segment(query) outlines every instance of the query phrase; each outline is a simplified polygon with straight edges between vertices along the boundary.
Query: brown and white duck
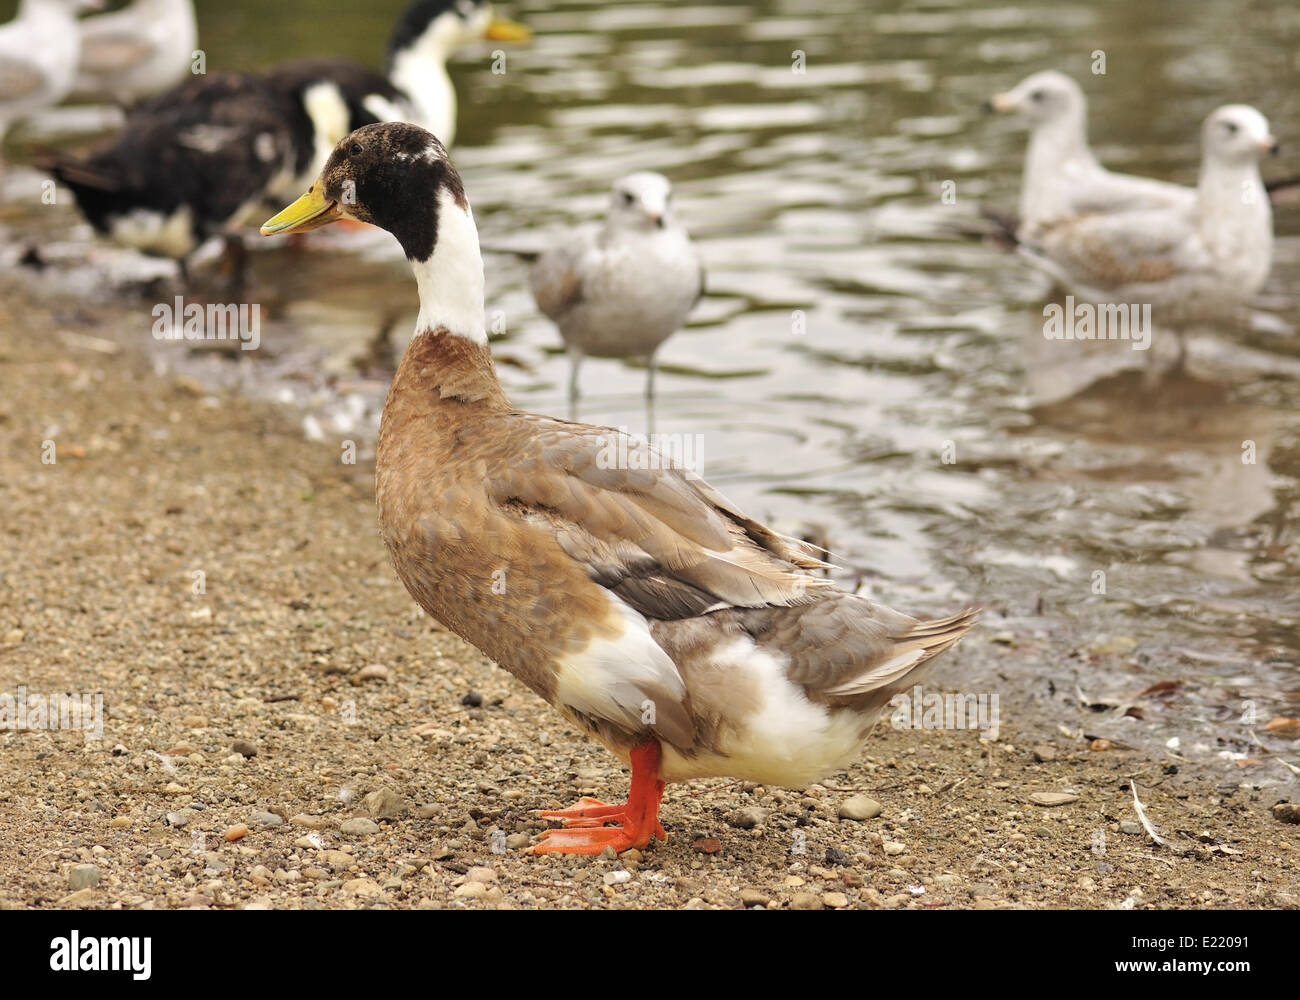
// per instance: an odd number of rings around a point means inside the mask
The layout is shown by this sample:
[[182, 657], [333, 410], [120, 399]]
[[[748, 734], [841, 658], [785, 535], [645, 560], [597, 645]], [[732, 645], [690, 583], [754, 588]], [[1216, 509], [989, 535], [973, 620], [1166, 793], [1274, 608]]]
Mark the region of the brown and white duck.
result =
[[967, 633], [976, 611], [922, 621], [839, 589], [813, 572], [822, 565], [810, 548], [751, 519], [706, 483], [654, 456], [610, 462], [641, 447], [615, 430], [519, 411], [507, 399], [494, 371], [484, 324], [484, 273], [474, 218], [461, 180], [435, 136], [410, 124], [371, 124], [340, 142], [309, 192], [261, 227], [264, 235], [307, 231], [345, 217], [386, 228], [398, 239], [414, 269], [421, 302], [417, 331], [394, 377], [382, 417], [376, 456], [379, 524], [399, 578], [424, 610], [506, 669], [632, 767], [629, 801], [612, 806], [586, 798], [570, 809], [543, 814], [566, 824], [545, 834], [535, 851], [598, 854], [610, 845], [619, 852], [665, 836], [657, 816], [665, 782], [715, 775], [800, 787], [852, 762], [891, 696], [915, 684], [936, 656]]

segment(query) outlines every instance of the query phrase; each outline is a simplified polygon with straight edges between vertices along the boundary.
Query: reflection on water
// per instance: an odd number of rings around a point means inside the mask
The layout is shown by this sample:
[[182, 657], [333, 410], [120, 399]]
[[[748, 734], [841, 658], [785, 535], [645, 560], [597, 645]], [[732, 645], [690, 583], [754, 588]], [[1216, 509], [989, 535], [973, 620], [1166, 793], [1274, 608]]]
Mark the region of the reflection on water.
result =
[[[1269, 115], [1286, 149], [1300, 117], [1300, 13], [1286, 0], [1233, 4], [1103, 2], [1041, 5], [962, 2], [850, 2], [584, 3], [525, 0], [510, 9], [538, 32], [531, 46], [510, 50], [505, 76], [490, 73], [487, 45], [454, 66], [462, 110], [457, 158], [488, 249], [536, 250], [560, 227], [601, 213], [611, 179], [634, 169], [660, 170], [674, 180], [677, 209], [705, 257], [711, 295], [661, 354], [657, 431], [705, 437], [705, 475], [756, 514], [822, 525], [850, 586], [859, 579], [895, 604], [924, 611], [981, 601], [993, 628], [1046, 638], [1026, 669], [1048, 673], [1077, 652], [1079, 673], [1137, 689], [1154, 677], [1237, 678], [1231, 697], [1258, 684], [1271, 705], [1300, 678], [1296, 483], [1300, 468], [1300, 340], [1277, 333], [1198, 331], [1186, 340], [1182, 369], [1170, 374], [1118, 343], [1085, 356], [1041, 337], [1045, 282], [1013, 257], [945, 234], [981, 200], [1014, 205], [1024, 139], [1012, 122], [981, 117], [981, 100], [1050, 65], [1078, 76], [1090, 97], [1091, 138], [1100, 156], [1116, 168], [1194, 182], [1202, 116], [1227, 100], [1253, 102]], [[258, 245], [253, 292], [269, 314], [258, 359], [169, 358], [213, 380], [306, 403], [311, 434], [328, 439], [372, 431], [393, 346], [400, 351], [415, 316], [415, 290], [395, 244], [382, 232], [334, 232], [295, 247]], [[211, 64], [249, 66], [322, 49], [376, 62], [398, 0], [376, 5], [233, 2], [199, 6]], [[525, 262], [509, 252], [488, 253], [489, 307], [504, 333], [494, 344], [509, 393], [524, 408], [564, 413], [566, 365], [555, 330], [532, 307]], [[589, 360], [583, 419], [643, 430], [642, 372], [612, 361]], [[1285, 323], [1295, 324], [1300, 222], [1295, 205], [1277, 214], [1278, 255], [1264, 304]], [[87, 229], [58, 207], [15, 223], [56, 261], [84, 260]], [[87, 273], [53, 267], [42, 281], [84, 288]], [[110, 274], [120, 258], [96, 249], [94, 272]], [[1106, 76], [1088, 73], [1095, 51], [1106, 52]], [[955, 182], [956, 205], [941, 199], [945, 180]], [[1265, 167], [1300, 173], [1295, 160]], [[122, 323], [141, 340], [147, 325]]]

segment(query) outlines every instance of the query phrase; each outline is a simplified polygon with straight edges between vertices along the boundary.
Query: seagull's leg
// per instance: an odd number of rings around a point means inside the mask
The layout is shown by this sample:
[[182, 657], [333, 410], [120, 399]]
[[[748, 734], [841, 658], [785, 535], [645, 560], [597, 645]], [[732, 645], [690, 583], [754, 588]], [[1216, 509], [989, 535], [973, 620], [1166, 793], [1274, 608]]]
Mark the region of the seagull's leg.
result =
[[541, 812], [543, 818], [562, 820], [564, 828], [544, 832], [538, 844], [529, 849], [529, 853], [565, 853], [599, 855], [608, 846], [620, 853], [632, 848], [643, 849], [655, 838], [665, 842], [668, 836], [658, 821], [658, 812], [665, 785], [660, 776], [661, 747], [653, 737], [631, 750], [632, 779], [627, 802], [623, 804], [609, 805], [592, 798], [583, 798], [570, 809]]
[[568, 394], [570, 410], [570, 419], [577, 420], [577, 406], [579, 395], [579, 371], [584, 356], [581, 350], [570, 344], [567, 349], [570, 362], [570, 376], [568, 388]]
[[647, 363], [646, 398], [647, 426], [647, 434], [653, 437], [655, 430], [655, 394], [656, 354], [652, 353], [649, 357]]

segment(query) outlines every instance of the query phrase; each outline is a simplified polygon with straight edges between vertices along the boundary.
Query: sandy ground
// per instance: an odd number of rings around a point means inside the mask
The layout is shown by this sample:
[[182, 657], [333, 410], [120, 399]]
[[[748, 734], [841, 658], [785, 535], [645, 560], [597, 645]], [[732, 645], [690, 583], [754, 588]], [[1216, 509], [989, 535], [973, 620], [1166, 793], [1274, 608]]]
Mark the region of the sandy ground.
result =
[[[951, 683], [968, 668], [997, 673], [1001, 657], [1016, 656], [999, 741], [987, 748], [971, 732], [880, 731], [857, 766], [802, 792], [719, 780], [669, 787], [663, 807], [669, 842], [616, 858], [529, 857], [521, 851], [545, 825], [536, 812], [590, 793], [615, 801], [627, 788], [622, 767], [499, 669], [418, 612], [389, 570], [373, 516], [372, 467], [342, 464], [337, 448], [304, 443], [290, 413], [208, 393], [187, 379], [156, 375], [142, 356], [100, 353], [66, 336], [97, 333], [95, 317], [53, 312], [8, 290], [0, 302], [0, 511], [0, 693], [102, 692], [102, 739], [66, 732], [0, 731], [0, 907], [557, 908], [1298, 907], [1300, 829], [1273, 816], [1278, 789], [1253, 789], [1220, 768], [1181, 766], [1149, 750], [1090, 750], [1064, 702], [1021, 680], [1061, 652], [1042, 642], [1004, 645], [985, 627], [950, 654], [935, 683]], [[1135, 822], [1130, 778], [1175, 848], [1156, 846]], [[881, 811], [868, 819], [840, 818], [844, 801], [865, 794]], [[55, 463], [42, 463], [43, 441], [55, 442]], [[1060, 805], [1037, 804], [1040, 793], [1059, 793]]]

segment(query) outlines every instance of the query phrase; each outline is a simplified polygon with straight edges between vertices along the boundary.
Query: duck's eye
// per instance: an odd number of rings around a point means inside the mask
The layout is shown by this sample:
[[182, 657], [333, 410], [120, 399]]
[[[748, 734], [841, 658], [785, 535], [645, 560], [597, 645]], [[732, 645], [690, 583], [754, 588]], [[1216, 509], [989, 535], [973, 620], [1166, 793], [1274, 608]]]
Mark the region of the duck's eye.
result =
[[621, 192], [622, 200], [622, 204], [630, 206], [636, 201], [635, 197], [631, 192], [623, 191]]
[[1046, 98], [1046, 94], [1042, 89], [1031, 92], [1030, 99], [1035, 102], [1041, 102]]
[[1231, 135], [1237, 133], [1238, 127], [1236, 123], [1228, 121], [1224, 123], [1226, 131]]
[[349, 148], [349, 155], [354, 156], [360, 156], [363, 151], [362, 145], [358, 142], [353, 142]]

